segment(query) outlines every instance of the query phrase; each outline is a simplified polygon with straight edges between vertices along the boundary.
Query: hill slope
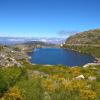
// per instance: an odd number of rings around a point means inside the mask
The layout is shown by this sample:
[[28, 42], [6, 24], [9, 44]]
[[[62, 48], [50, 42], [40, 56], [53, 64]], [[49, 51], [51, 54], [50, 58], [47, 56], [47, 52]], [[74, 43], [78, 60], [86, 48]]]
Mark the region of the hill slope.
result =
[[79, 33], [76, 34], [68, 38], [66, 41], [67, 44], [93, 44], [100, 45], [100, 29], [94, 29], [96, 30], [91, 30]]
[[91, 30], [79, 33], [76, 34], [68, 38], [62, 46], [62, 47], [77, 51], [82, 53], [86, 53], [91, 55], [97, 58], [100, 58], [100, 29], [94, 29], [96, 30]]
[[14, 66], [14, 65], [19, 67], [20, 66], [22, 65], [22, 61], [24, 60], [28, 60], [28, 55], [27, 57], [26, 53], [23, 52], [18, 50], [18, 49], [6, 46], [0, 45], [0, 68], [3, 67]]

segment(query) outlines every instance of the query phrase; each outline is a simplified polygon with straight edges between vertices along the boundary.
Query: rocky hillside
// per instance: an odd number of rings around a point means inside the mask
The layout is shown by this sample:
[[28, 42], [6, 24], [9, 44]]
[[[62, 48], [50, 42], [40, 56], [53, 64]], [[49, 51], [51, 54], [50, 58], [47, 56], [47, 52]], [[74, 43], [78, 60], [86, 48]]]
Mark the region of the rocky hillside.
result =
[[19, 49], [14, 48], [1, 45], [0, 46], [0, 67], [5, 67], [17, 65], [15, 66], [21, 66], [22, 62], [22, 60], [27, 59], [28, 59], [28, 57], [24, 52], [17, 50]]
[[85, 53], [93, 56], [97, 58], [100, 58], [100, 29], [94, 29], [96, 30], [91, 30], [79, 33], [76, 34], [68, 38], [65, 42], [65, 43], [61, 45], [61, 47], [69, 49], [83, 53]]
[[15, 45], [6, 46], [0, 45], [0, 67], [5, 67], [17, 65], [15, 66], [21, 66], [23, 62], [23, 60], [27, 60], [28, 62], [28, 58], [29, 58], [27, 54], [27, 52], [29, 52], [33, 50], [35, 48], [43, 47], [44, 46], [49, 47], [47, 46], [51, 47], [49, 46], [56, 46], [53, 44], [48, 44], [43, 42], [35, 41], [32, 41], [28, 42]]
[[100, 29], [94, 29], [96, 30], [91, 30], [83, 32], [78, 33], [68, 38], [65, 43], [70, 44], [93, 44], [100, 45]]

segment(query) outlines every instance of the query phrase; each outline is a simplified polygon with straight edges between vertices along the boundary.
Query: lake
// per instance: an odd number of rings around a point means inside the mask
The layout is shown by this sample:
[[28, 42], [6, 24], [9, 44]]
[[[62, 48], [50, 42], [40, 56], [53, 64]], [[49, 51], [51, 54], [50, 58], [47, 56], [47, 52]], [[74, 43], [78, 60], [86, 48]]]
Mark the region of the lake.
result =
[[30, 62], [34, 64], [41, 64], [46, 65], [44, 64], [49, 65], [59, 65], [59, 64], [67, 66], [81, 66], [87, 63], [90, 63], [94, 61], [95, 59], [95, 58], [89, 55], [83, 54], [70, 50], [59, 48], [36, 48], [38, 49], [34, 49], [31, 53], [30, 51], [29, 56], [31, 57]]

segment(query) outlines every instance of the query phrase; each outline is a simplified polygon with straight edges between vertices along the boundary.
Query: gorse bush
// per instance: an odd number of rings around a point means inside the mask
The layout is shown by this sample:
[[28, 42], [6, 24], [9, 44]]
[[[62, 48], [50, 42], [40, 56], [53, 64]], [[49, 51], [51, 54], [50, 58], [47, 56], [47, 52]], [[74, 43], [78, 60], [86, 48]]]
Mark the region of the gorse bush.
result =
[[18, 88], [19, 87], [12, 87], [12, 89], [11, 87], [7, 93], [5, 93], [5, 95], [0, 99], [5, 100], [23, 100], [22, 95], [21, 97], [20, 92]]
[[21, 69], [16, 67], [8, 67], [6, 68], [1, 68], [0, 71], [0, 94], [2, 97], [2, 94], [6, 91], [12, 86], [14, 85], [19, 78], [21, 74]]
[[[68, 67], [67, 68], [62, 66], [49, 66], [35, 65], [31, 65], [27, 63], [24, 64], [22, 68], [12, 67], [1, 69], [0, 70], [0, 79], [1, 77], [0, 83], [3, 83], [1, 84], [0, 85], [0, 92], [2, 93], [1, 97], [2, 99], [0, 100], [99, 100], [100, 98], [100, 81], [97, 80], [100, 78], [100, 76], [99, 78], [100, 68], [98, 67], [94, 67], [96, 68], [95, 70], [91, 67], [86, 68], [76, 67], [72, 68]], [[75, 79], [75, 77], [76, 77], [83, 74], [85, 77], [86, 78], [79, 80]], [[97, 78], [98, 78], [98, 79], [93, 80], [89, 80], [88, 78], [89, 76], [93, 76]]]
[[7, 82], [4, 76], [4, 72], [0, 69], [0, 96], [1, 96], [3, 92], [7, 89]]

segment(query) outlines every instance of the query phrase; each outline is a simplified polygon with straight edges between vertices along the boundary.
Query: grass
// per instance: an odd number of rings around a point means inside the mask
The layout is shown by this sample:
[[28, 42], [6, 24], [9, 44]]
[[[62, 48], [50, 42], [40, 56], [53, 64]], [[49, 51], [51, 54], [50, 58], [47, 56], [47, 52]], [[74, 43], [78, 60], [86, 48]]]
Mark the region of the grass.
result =
[[[0, 72], [0, 89], [1, 98], [0, 100], [99, 100], [100, 98], [100, 66], [94, 67], [97, 69], [93, 69], [93, 66], [87, 67], [89, 68], [75, 67], [73, 68], [69, 67], [65, 67], [60, 65], [56, 66], [50, 66], [36, 65], [32, 65], [26, 62], [25, 61], [23, 67], [10, 67], [2, 69], [1, 67]], [[76, 77], [80, 75], [84, 75], [85, 77], [86, 78], [82, 80], [78, 80], [74, 79]], [[93, 76], [97, 79], [92, 81], [88, 79], [89, 76]]]
[[80, 45], [65, 45], [62, 47], [69, 49], [77, 51], [83, 53], [91, 55], [97, 58], [100, 58], [100, 46], [96, 46], [88, 45], [85, 46], [84, 44], [84, 46]]

